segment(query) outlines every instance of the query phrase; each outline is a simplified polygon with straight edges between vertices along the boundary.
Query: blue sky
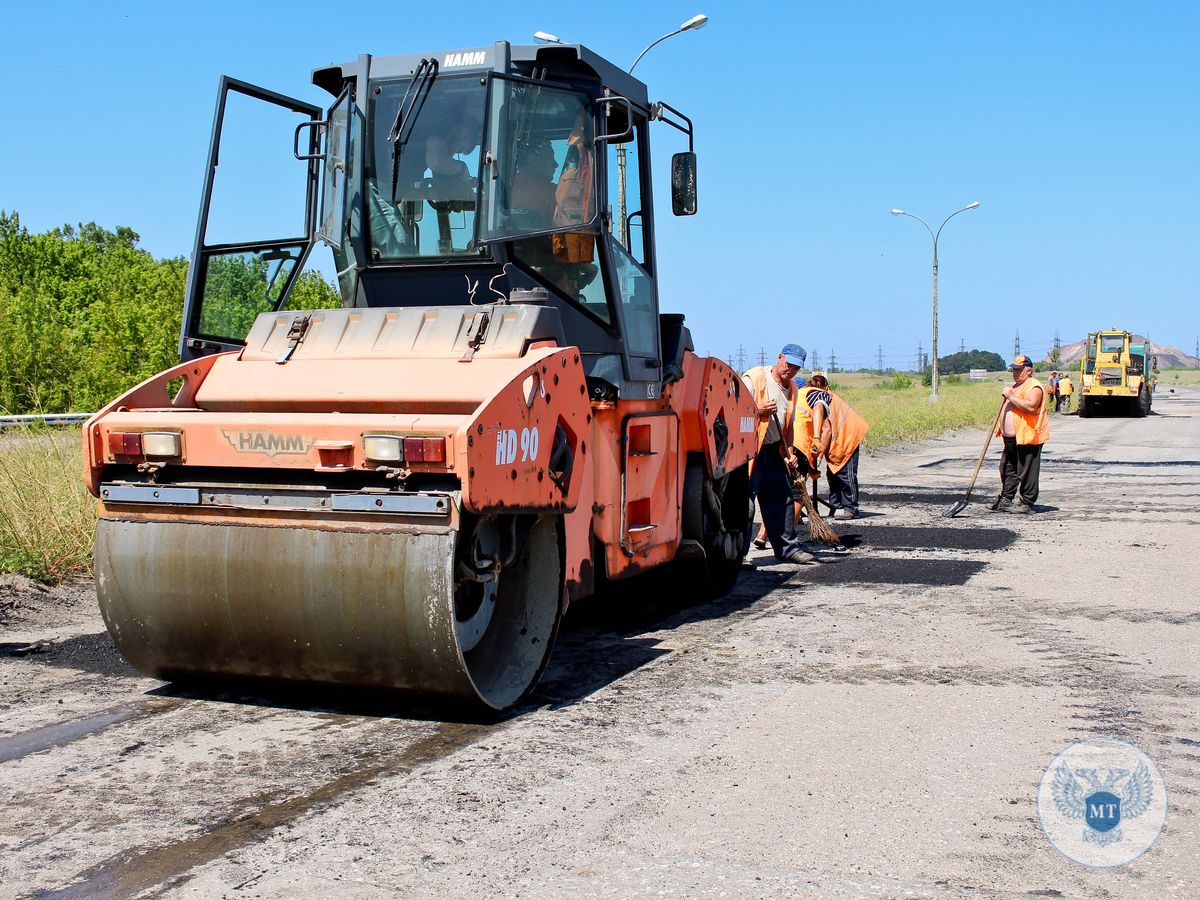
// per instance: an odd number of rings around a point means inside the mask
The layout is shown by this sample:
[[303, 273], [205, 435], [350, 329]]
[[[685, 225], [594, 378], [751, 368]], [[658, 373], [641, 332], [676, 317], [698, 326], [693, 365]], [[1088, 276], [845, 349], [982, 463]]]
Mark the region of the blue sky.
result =
[[[328, 3], [214, 2], [202, 4], [41, 2], [8, 8], [0, 45], [6, 75], [0, 86], [7, 126], [0, 147], [0, 209], [16, 210], [32, 230], [86, 220], [133, 227], [155, 256], [190, 253], [217, 80], [224, 73], [320, 104], [330, 99], [309, 84], [310, 69], [367, 52], [382, 55], [488, 45], [499, 38], [524, 43], [540, 28], [628, 65], [645, 45], [701, 10], [711, 23], [655, 47], [637, 68], [652, 94], [689, 113], [698, 128], [700, 214], [693, 219], [659, 219], [662, 308], [686, 313], [700, 351], [728, 357], [740, 344], [750, 356], [793, 340], [847, 365], [872, 365], [881, 345], [886, 365], [912, 367], [918, 342], [930, 348], [930, 239], [917, 222], [888, 214], [899, 206], [934, 221], [975, 199], [983, 205], [949, 223], [940, 242], [941, 351], [974, 346], [1010, 355], [1018, 330], [1025, 351], [1042, 354], [1058, 331], [1065, 343], [1099, 327], [1128, 327], [1190, 352], [1200, 328], [1197, 293], [1200, 193], [1200, 3], [868, 2], [855, 4], [707, 3], [504, 4], [473, 2], [354, 7], [352, 18], [331, 22]], [[666, 209], [668, 155], [683, 148], [674, 131], [661, 126], [653, 135], [659, 211]]]

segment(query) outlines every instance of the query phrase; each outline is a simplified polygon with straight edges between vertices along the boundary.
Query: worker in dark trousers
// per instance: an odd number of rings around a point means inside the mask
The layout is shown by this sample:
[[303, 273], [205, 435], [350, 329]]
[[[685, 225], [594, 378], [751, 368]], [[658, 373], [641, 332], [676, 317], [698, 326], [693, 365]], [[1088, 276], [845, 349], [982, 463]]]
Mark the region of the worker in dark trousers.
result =
[[788, 344], [780, 351], [775, 365], [754, 367], [743, 375], [743, 381], [751, 392], [758, 409], [757, 438], [757, 454], [752, 462], [750, 488], [752, 497], [757, 499], [769, 542], [777, 559], [797, 564], [813, 562], [816, 557], [802, 549], [794, 528], [791, 481], [798, 465], [793, 446], [793, 423], [798, 392], [793, 380], [803, 365], [807, 353], [800, 345]]
[[1021, 354], [1014, 358], [1010, 368], [1015, 382], [1003, 390], [1004, 404], [1001, 410], [997, 436], [1002, 437], [1004, 445], [1000, 466], [1001, 492], [991, 506], [993, 511], [1032, 513], [1039, 493], [1040, 460], [1042, 448], [1049, 436], [1047, 406], [1043, 386], [1032, 376], [1033, 364], [1028, 356]]

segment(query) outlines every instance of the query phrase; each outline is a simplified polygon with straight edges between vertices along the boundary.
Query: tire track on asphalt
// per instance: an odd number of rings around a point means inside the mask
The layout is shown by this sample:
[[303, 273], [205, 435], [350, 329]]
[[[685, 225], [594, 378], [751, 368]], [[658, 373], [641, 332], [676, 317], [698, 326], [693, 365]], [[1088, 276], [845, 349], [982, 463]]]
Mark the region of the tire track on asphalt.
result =
[[98, 734], [114, 726], [140, 721], [181, 707], [187, 701], [168, 699], [144, 699], [114, 706], [91, 715], [61, 723], [44, 726], [0, 738], [0, 764], [17, 760], [49, 749], [63, 747], [87, 737]]
[[[25, 896], [39, 898], [99, 898], [131, 896], [157, 888], [155, 896], [186, 881], [189, 872], [242, 847], [264, 840], [277, 830], [310, 813], [324, 809], [378, 779], [413, 773], [508, 727], [520, 714], [532, 714], [537, 709], [527, 704], [498, 723], [440, 722], [434, 731], [401, 750], [372, 749], [358, 755], [359, 766], [303, 794], [283, 798], [280, 791], [243, 799], [215, 826], [194, 837], [164, 845], [136, 847], [121, 851], [75, 875], [65, 887], [29, 893]], [[787, 597], [762, 605], [787, 575], [763, 572], [757, 578], [769, 588], [757, 601], [713, 620], [719, 626], [664, 654], [672, 660], [720, 640], [743, 621], [770, 615], [791, 602]], [[392, 744], [390, 722], [373, 729], [371, 735]], [[653, 660], [633, 669], [640, 672], [658, 668]], [[532, 699], [543, 704], [549, 699], [539, 690]], [[668, 622], [654, 622], [659, 628], [671, 627]], [[679, 614], [686, 616], [695, 606]]]

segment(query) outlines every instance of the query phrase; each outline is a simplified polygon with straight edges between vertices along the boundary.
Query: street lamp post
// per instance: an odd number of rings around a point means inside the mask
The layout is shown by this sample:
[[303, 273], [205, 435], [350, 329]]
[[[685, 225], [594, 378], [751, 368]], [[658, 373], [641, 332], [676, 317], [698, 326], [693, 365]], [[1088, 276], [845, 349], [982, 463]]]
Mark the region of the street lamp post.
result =
[[918, 216], [900, 209], [892, 209], [891, 214], [899, 216], [908, 216], [920, 222], [930, 234], [933, 242], [932, 277], [932, 339], [931, 362], [931, 394], [928, 402], [935, 403], [939, 401], [938, 334], [938, 257], [937, 248], [941, 230], [950, 219], [962, 212], [980, 207], [980, 201], [975, 201], [947, 216], [935, 233], [925, 221]]
[[[627, 144], [623, 142], [617, 145], [618, 193], [617, 228], [619, 241], [628, 249], [626, 232], [627, 216], [627, 163], [626, 158]], [[675, 30], [657, 39], [643, 49], [628, 70], [631, 75], [638, 63], [653, 47], [671, 37], [687, 31], [698, 30], [708, 23], [708, 17], [704, 14], [698, 14], [685, 22]]]

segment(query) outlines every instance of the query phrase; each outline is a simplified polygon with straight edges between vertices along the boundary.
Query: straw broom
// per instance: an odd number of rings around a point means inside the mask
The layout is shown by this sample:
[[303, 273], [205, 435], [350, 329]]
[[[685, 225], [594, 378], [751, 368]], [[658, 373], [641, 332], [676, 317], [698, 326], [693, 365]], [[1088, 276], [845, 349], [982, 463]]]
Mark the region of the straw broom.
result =
[[841, 540], [837, 533], [821, 519], [805, 485], [804, 475], [798, 474], [792, 477], [793, 486], [800, 496], [800, 502], [807, 517], [809, 531], [811, 539], [829, 546], [837, 546], [841, 544]]

